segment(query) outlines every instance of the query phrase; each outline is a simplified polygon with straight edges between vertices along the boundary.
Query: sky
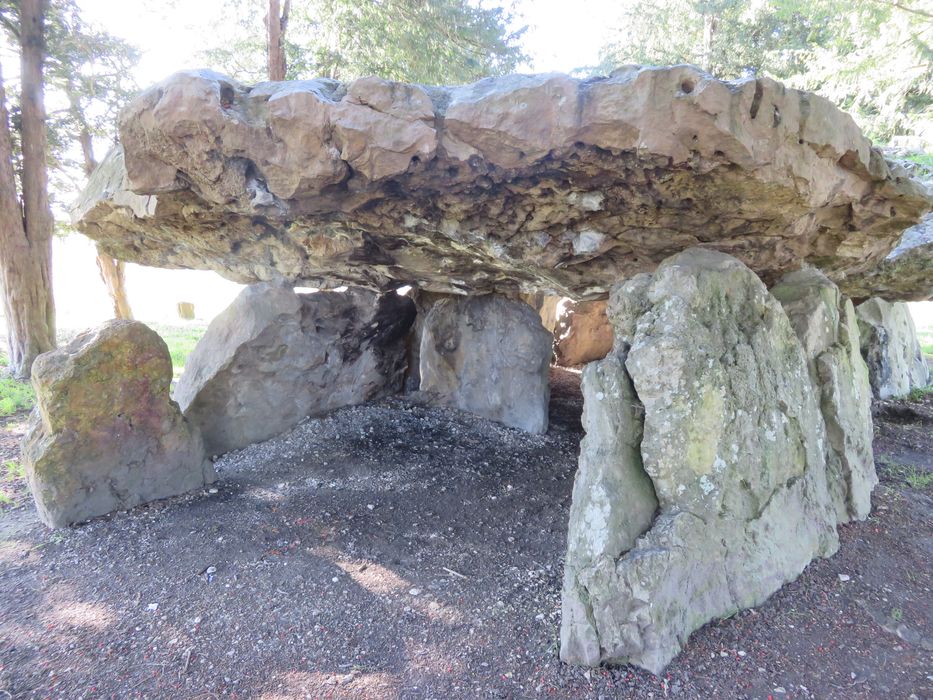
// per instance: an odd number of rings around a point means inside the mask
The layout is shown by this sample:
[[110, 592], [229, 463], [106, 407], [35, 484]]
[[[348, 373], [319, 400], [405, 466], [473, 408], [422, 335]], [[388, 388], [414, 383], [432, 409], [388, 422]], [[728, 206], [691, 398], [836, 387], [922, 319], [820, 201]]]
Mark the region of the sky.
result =
[[[170, 2], [151, 0], [79, 0], [85, 19], [127, 40], [143, 52], [136, 72], [138, 85], [143, 86], [158, 82], [177, 70], [206, 67], [196, 54], [206, 46], [205, 36], [217, 25], [217, 18], [224, 12], [224, 0], [197, 0], [193, 2]], [[524, 69], [531, 72], [570, 71], [576, 68], [596, 64], [606, 29], [618, 15], [621, 0], [519, 0], [516, 8], [521, 16], [520, 24], [529, 25], [522, 42], [532, 61]]]

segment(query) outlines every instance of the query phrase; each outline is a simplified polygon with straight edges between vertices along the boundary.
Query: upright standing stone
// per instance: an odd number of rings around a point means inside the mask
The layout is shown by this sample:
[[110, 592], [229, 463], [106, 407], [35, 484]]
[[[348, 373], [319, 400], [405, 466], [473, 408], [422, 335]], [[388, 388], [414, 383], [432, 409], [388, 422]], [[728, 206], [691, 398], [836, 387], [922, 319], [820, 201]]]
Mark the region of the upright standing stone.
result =
[[213, 321], [187, 361], [186, 367], [174, 393], [187, 418], [201, 428], [209, 454], [220, 454], [274, 436], [304, 419], [400, 390], [405, 364], [405, 342], [415, 314], [412, 301], [393, 292], [382, 296], [365, 290], [296, 294], [291, 288], [262, 282], [245, 288], [229, 307]]
[[552, 351], [552, 335], [542, 327], [537, 313], [526, 303], [493, 295], [444, 299], [434, 305], [425, 320], [420, 354], [421, 390], [434, 398], [437, 403], [452, 406], [533, 433], [545, 433], [548, 426], [549, 368]]
[[867, 367], [861, 355], [859, 331], [852, 302], [841, 295], [838, 287], [814, 267], [787, 274], [770, 292], [782, 303], [807, 357], [811, 380], [819, 392], [821, 409], [828, 437], [827, 452], [828, 487], [832, 496], [839, 522], [866, 518], [870, 511], [872, 490], [878, 482], [873, 457], [873, 429], [871, 413], [871, 392]]
[[929, 370], [924, 361], [917, 334], [909, 309], [904, 302], [891, 303], [879, 298], [872, 298], [858, 306], [856, 310], [861, 338], [861, 349], [868, 366], [871, 388], [876, 398], [884, 399], [905, 397], [914, 389], [925, 387], [930, 382]]
[[[633, 663], [658, 673], [678, 651], [689, 634], [708, 621], [760, 603], [803, 570], [813, 557], [832, 555], [838, 545], [833, 507], [826, 487], [825, 432], [802, 348], [781, 306], [754, 273], [732, 257], [704, 249], [691, 249], [664, 261], [653, 275], [639, 275], [613, 290], [609, 313], [616, 332], [614, 353], [586, 373], [585, 406], [609, 402], [596, 412], [606, 420], [591, 420], [576, 479], [570, 517], [562, 607], [561, 658], [574, 664]], [[605, 448], [601, 458], [591, 458], [595, 444]], [[653, 494], [638, 473], [640, 469], [652, 483]], [[648, 518], [656, 497], [660, 512]]]
[[36, 408], [23, 444], [23, 457], [28, 481], [42, 521], [50, 527], [60, 527], [106, 513], [199, 488], [215, 479], [213, 466], [207, 461], [199, 432], [184, 419], [177, 405], [168, 398], [173, 368], [167, 345], [155, 332], [139, 322], [114, 320], [80, 335], [63, 348], [38, 356], [31, 371], [36, 392]]

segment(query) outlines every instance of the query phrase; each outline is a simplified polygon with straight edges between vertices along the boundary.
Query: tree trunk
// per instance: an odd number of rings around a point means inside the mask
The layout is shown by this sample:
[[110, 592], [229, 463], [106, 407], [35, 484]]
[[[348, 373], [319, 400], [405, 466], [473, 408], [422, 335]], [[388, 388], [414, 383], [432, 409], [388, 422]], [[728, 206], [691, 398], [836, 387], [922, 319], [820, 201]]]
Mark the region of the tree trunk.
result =
[[716, 16], [707, 12], [703, 14], [704, 26], [703, 46], [702, 67], [706, 72], [711, 72], [712, 68], [713, 44], [716, 27]]
[[96, 260], [99, 272], [111, 298], [115, 318], [127, 320], [132, 320], [133, 316], [125, 288], [125, 270], [124, 263], [109, 256], [98, 245]]
[[[98, 244], [96, 248], [96, 261], [100, 276], [110, 297], [113, 308], [114, 317], [119, 319], [132, 320], [133, 316], [125, 286], [125, 267], [124, 262], [115, 259], [105, 253]], [[73, 92], [69, 91], [69, 98], [72, 114], [81, 127], [79, 135], [79, 141], [82, 151], [85, 174], [90, 177], [97, 165], [93, 149], [93, 139], [84, 117], [78, 96]]]
[[276, 81], [285, 80], [286, 68], [286, 62], [283, 42], [288, 20], [290, 0], [285, 0], [283, 5], [279, 0], [269, 0], [269, 7], [266, 22], [268, 32], [267, 59], [269, 80]]
[[51, 239], [53, 222], [48, 200], [46, 161], [46, 130], [43, 97], [42, 67], [44, 58], [43, 25], [45, 2], [41, 0], [20, 0], [22, 146], [22, 203], [18, 197], [13, 169], [12, 142], [5, 92], [0, 74], [0, 249], [0, 274], [6, 319], [10, 369], [19, 378], [29, 377], [35, 356], [55, 348], [55, 316], [51, 285]]

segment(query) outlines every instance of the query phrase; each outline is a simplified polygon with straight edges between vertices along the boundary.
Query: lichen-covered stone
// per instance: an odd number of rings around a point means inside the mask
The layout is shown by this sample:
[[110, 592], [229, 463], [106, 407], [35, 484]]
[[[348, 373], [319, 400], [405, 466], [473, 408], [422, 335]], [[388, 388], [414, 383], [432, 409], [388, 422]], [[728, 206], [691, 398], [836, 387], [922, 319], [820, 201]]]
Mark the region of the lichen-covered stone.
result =
[[859, 305], [856, 310], [860, 334], [861, 351], [867, 363], [872, 392], [876, 398], [884, 399], [904, 397], [914, 389], [927, 386], [930, 380], [929, 369], [924, 361], [915, 326], [907, 305], [903, 302], [891, 303], [879, 298], [872, 298]]
[[60, 527], [120, 509], [194, 490], [214, 480], [214, 470], [206, 457], [199, 431], [184, 419], [177, 405], [168, 398], [173, 368], [167, 345], [156, 333], [137, 321], [112, 321], [80, 335], [64, 347], [37, 357], [31, 372], [36, 395], [36, 408], [23, 444], [23, 459], [29, 485], [42, 521], [50, 527]]
[[[561, 658], [574, 664], [634, 663], [657, 673], [669, 662], [692, 631], [708, 621], [760, 603], [786, 582], [796, 577], [813, 558], [832, 554], [838, 546], [833, 505], [826, 486], [825, 432], [802, 348], [781, 306], [754, 273], [734, 258], [712, 251], [691, 249], [664, 261], [653, 275], [640, 275], [614, 289], [608, 311], [616, 333], [613, 354], [589, 369], [584, 387], [586, 410], [601, 401], [620, 410], [597, 409], [607, 420], [587, 422], [587, 447], [582, 453], [571, 509], [564, 585]], [[591, 459], [597, 445], [604, 446], [605, 458]], [[637, 474], [641, 468], [653, 487], [653, 494]], [[656, 502], [660, 508], [653, 520], [647, 516]], [[609, 494], [592, 485], [617, 488]], [[580, 546], [593, 538], [596, 546]], [[608, 474], [626, 475], [612, 481]]]
[[808, 260], [845, 285], [845, 276], [872, 269], [931, 205], [928, 192], [871, 146], [851, 118], [825, 99], [760, 77], [723, 82], [689, 65], [659, 68], [630, 66], [603, 77], [580, 80], [558, 74], [502, 76], [459, 87], [424, 87], [364, 77], [347, 85], [328, 79], [244, 85], [212, 72], [181, 72], [138, 95], [118, 120], [121, 145], [97, 170], [75, 212], [78, 227], [117, 258], [149, 265], [212, 269], [240, 283], [276, 279], [322, 288], [344, 284], [383, 290], [414, 282], [426, 290], [449, 293], [540, 292], [582, 299], [602, 297], [616, 281], [653, 268], [673, 252], [700, 244], [734, 254], [770, 282]]
[[208, 453], [219, 454], [272, 437], [310, 416], [318, 416], [341, 407], [356, 404], [400, 389], [406, 362], [406, 341], [415, 313], [413, 301], [394, 293], [380, 295], [364, 290], [296, 294], [290, 287], [262, 282], [245, 288], [228, 308], [215, 318], [189, 357], [174, 394], [188, 419], [200, 427]]
[[555, 330], [555, 355], [557, 363], [564, 366], [578, 366], [604, 358], [613, 347], [613, 332], [606, 313], [607, 301], [598, 300], [586, 302], [571, 302], [566, 305]]
[[840, 294], [837, 286], [818, 270], [810, 268], [787, 274], [770, 292], [781, 302], [801, 343], [808, 362], [811, 380], [820, 395], [820, 406], [827, 433], [827, 482], [839, 522], [867, 518], [871, 508], [871, 491], [878, 482], [873, 457], [873, 429], [871, 413], [871, 392], [867, 367], [861, 355], [859, 330], [852, 302]]
[[580, 445], [579, 467], [573, 490], [571, 525], [568, 540], [562, 607], [561, 643], [562, 657], [572, 662], [595, 664], [600, 662], [600, 638], [592, 620], [592, 595], [584, 579], [610, 567], [620, 554], [631, 549], [638, 537], [648, 530], [659, 504], [651, 481], [644, 469], [640, 452], [644, 409], [624, 368], [629, 346], [622, 344], [602, 360], [590, 363], [583, 371], [582, 384], [584, 396], [583, 426], [586, 433]]
[[454, 407], [533, 433], [544, 433], [548, 429], [549, 369], [552, 352], [552, 334], [543, 328], [538, 315], [527, 303], [494, 295], [443, 298], [432, 306], [425, 320], [420, 350], [421, 391], [436, 403]]

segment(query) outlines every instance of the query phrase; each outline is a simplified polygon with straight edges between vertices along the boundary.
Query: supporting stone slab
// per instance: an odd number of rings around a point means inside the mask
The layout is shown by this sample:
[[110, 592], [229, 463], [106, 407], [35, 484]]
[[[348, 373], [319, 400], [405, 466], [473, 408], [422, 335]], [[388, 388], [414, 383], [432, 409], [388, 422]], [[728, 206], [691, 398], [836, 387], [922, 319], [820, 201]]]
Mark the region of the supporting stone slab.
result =
[[604, 358], [612, 350], [613, 340], [613, 332], [607, 316], [607, 302], [600, 300], [594, 301], [572, 302], [566, 305], [555, 330], [555, 355], [557, 364], [570, 367], [582, 365]]
[[415, 314], [413, 301], [393, 293], [381, 295], [362, 290], [297, 294], [291, 288], [271, 283], [261, 283], [245, 288], [228, 308], [213, 320], [189, 358], [174, 393], [187, 418], [200, 427], [209, 454], [219, 454], [269, 438], [293, 426], [308, 416], [318, 416], [344, 406], [354, 405], [400, 389], [405, 365], [406, 339]]
[[154, 331], [135, 321], [112, 321], [80, 335], [64, 347], [37, 357], [32, 372], [37, 406], [23, 442], [23, 459], [28, 482], [41, 520], [50, 527], [61, 527], [142, 503], [191, 491], [215, 480], [212, 464], [206, 458], [199, 431], [184, 419], [177, 405], [168, 398], [173, 368], [167, 345]]
[[872, 298], [856, 307], [856, 313], [860, 330], [861, 350], [868, 367], [872, 392], [876, 398], [883, 399], [905, 397], [914, 389], [927, 386], [930, 381], [929, 369], [924, 361], [915, 326], [908, 307], [904, 302], [891, 303], [879, 298]]
[[632, 663], [658, 673], [673, 657], [691, 632], [708, 621], [758, 604], [800, 573], [813, 558], [831, 555], [838, 547], [835, 510], [826, 484], [825, 430], [803, 350], [782, 307], [753, 272], [729, 255], [694, 248], [664, 261], [653, 275], [642, 274], [613, 289], [608, 312], [616, 333], [613, 354], [585, 371], [584, 390], [587, 434], [573, 491], [562, 602], [561, 659], [575, 664]]
[[532, 433], [545, 433], [548, 426], [549, 368], [552, 351], [552, 335], [541, 324], [538, 314], [528, 304], [496, 295], [444, 298], [433, 305], [425, 320], [420, 351], [421, 390], [436, 404], [455, 407]]
[[820, 407], [827, 433], [826, 453], [828, 485], [836, 510], [837, 521], [864, 520], [871, 510], [871, 492], [878, 481], [873, 458], [873, 427], [871, 413], [871, 391], [867, 367], [861, 355], [859, 329], [852, 301], [841, 295], [837, 286], [818, 270], [809, 268], [785, 275], [770, 292], [781, 302], [802, 345], [807, 359], [812, 383], [819, 391]]

